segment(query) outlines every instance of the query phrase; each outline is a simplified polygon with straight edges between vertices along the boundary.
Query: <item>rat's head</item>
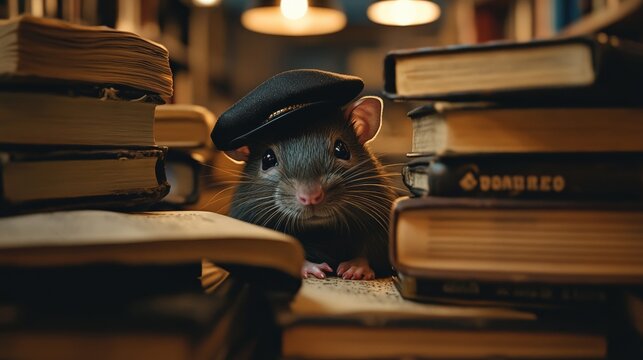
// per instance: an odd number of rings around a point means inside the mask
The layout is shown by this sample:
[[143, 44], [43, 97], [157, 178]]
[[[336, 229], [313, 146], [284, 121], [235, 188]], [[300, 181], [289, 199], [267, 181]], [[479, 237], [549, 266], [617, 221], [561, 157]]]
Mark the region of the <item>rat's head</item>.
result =
[[318, 228], [339, 228], [347, 226], [374, 207], [383, 206], [373, 201], [382, 194], [381, 183], [376, 161], [365, 146], [378, 132], [381, 124], [382, 102], [378, 97], [364, 97], [342, 109], [330, 107], [318, 110], [307, 116], [316, 118], [301, 122], [306, 125], [291, 128], [281, 133], [266, 137], [263, 141], [226, 152], [233, 159], [246, 162], [243, 181], [235, 197], [232, 215], [248, 221], [295, 234]]
[[293, 70], [276, 75], [258, 86], [221, 115], [212, 133], [212, 138], [216, 147], [226, 152], [233, 160], [246, 162], [244, 176], [231, 205], [230, 215], [251, 222], [299, 235], [311, 229], [317, 235], [330, 227], [348, 229], [376, 227], [386, 228], [389, 207], [393, 196], [380, 173], [377, 161], [364, 146], [378, 133], [381, 123], [382, 101], [375, 97], [366, 97], [353, 101], [363, 88], [362, 80], [353, 76], [314, 70]]

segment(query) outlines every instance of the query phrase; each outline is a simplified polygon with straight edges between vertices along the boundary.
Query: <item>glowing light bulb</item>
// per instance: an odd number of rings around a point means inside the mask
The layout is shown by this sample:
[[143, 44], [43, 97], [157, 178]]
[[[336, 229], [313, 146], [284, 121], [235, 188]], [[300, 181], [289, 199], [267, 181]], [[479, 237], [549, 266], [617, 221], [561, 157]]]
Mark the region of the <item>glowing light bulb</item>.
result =
[[280, 6], [280, 10], [283, 16], [289, 19], [295, 20], [303, 18], [306, 14], [308, 10], [308, 0], [281, 0]]
[[220, 1], [221, 0], [193, 0], [193, 4], [197, 6], [200, 6], [205, 7], [217, 5]]
[[437, 20], [440, 15], [440, 9], [438, 5], [430, 1], [422, 0], [382, 0], [372, 4], [367, 10], [368, 17], [373, 21], [380, 24], [398, 26], [404, 26], [417, 25], [431, 22]]

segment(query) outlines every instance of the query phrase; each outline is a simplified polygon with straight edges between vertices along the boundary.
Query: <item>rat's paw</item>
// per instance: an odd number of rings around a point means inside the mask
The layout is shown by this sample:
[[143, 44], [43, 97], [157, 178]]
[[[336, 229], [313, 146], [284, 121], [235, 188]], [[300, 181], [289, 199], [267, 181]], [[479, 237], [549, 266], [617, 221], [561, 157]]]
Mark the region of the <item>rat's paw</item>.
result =
[[375, 278], [374, 271], [370, 267], [367, 260], [363, 257], [359, 257], [352, 260], [340, 263], [337, 270], [337, 275], [342, 277], [343, 279], [360, 280], [371, 280]]
[[319, 264], [310, 262], [306, 260], [301, 270], [301, 274], [302, 278], [308, 278], [310, 274], [320, 279], [324, 279], [326, 276], [325, 272], [332, 272], [333, 270], [326, 262]]

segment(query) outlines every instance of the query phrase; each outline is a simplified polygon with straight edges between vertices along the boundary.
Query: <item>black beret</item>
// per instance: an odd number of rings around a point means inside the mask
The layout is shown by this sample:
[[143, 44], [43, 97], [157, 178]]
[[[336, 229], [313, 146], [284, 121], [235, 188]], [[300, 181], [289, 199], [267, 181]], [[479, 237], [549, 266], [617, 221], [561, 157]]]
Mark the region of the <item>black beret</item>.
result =
[[302, 119], [302, 114], [330, 106], [337, 108], [341, 107], [356, 97], [363, 89], [363, 81], [358, 77], [318, 70], [301, 69], [288, 71], [278, 74], [262, 83], [224, 112], [219, 118], [211, 134], [212, 139], [218, 150], [233, 150], [248, 144], [253, 139], [269, 131], [275, 131], [277, 125], [283, 127]]

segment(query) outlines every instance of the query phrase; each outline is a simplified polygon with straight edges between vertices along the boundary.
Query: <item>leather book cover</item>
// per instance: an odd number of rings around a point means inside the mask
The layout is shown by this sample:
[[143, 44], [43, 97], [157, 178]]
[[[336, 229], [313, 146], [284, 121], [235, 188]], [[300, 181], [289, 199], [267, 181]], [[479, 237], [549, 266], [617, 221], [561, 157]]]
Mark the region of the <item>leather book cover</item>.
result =
[[469, 156], [422, 157], [411, 159], [402, 171], [405, 184], [414, 194], [451, 197], [541, 199], [593, 201], [597, 200], [614, 201], [643, 199], [643, 159], [639, 153], [620, 153], [575, 154], [570, 153], [550, 154], [484, 154]]
[[[630, 105], [639, 106], [643, 105], [643, 99], [640, 95], [643, 78], [643, 46], [634, 42], [614, 37], [608, 37], [604, 34], [594, 37], [579, 37], [538, 40], [522, 43], [499, 41], [473, 45], [464, 45], [394, 50], [388, 53], [384, 60], [384, 75], [385, 81], [383, 93], [387, 98], [395, 100], [495, 101], [507, 101], [515, 103], [543, 104], [544, 105], [576, 103], [611, 105]], [[411, 58], [427, 58], [444, 55], [459, 55], [457, 59], [466, 58], [467, 54], [483, 53], [502, 53], [518, 49], [542, 49], [570, 44], [577, 44], [587, 47], [591, 55], [590, 71], [593, 72], [593, 81], [582, 85], [559, 85], [554, 86], [542, 85], [523, 88], [504, 88], [488, 91], [464, 90], [428, 95], [424, 94], [404, 95], [397, 86], [397, 67], [400, 60]], [[417, 79], [418, 75], [413, 73], [413, 78]]]

